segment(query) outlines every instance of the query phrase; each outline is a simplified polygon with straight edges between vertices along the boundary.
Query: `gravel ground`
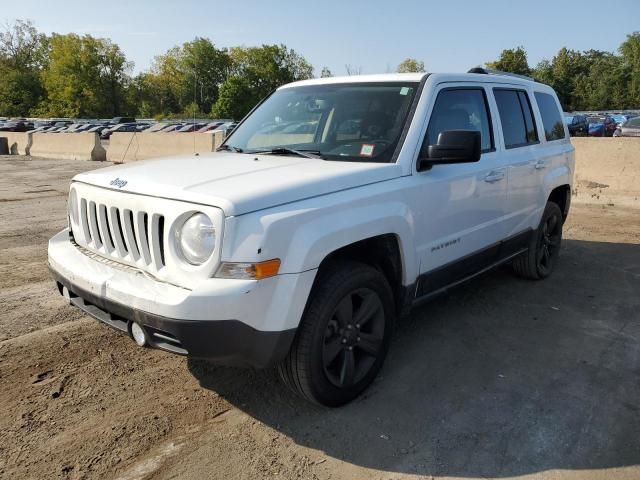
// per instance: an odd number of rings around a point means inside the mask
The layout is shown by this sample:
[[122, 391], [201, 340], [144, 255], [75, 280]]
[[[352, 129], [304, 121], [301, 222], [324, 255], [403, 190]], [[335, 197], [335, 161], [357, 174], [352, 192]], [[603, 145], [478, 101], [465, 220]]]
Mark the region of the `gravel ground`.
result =
[[544, 283], [518, 280], [504, 267], [425, 305], [399, 324], [387, 362], [375, 384], [358, 400], [340, 410], [313, 408], [284, 390], [273, 373], [216, 367], [158, 351], [137, 348], [131, 340], [87, 317], [65, 303], [49, 278], [46, 266], [46, 240], [65, 225], [65, 197], [72, 175], [97, 166], [91, 163], [0, 157], [0, 412], [0, 478], [245, 479], [268, 478], [340, 479], [454, 478], [640, 479], [640, 209], [574, 203], [565, 231], [565, 240], [558, 270]]

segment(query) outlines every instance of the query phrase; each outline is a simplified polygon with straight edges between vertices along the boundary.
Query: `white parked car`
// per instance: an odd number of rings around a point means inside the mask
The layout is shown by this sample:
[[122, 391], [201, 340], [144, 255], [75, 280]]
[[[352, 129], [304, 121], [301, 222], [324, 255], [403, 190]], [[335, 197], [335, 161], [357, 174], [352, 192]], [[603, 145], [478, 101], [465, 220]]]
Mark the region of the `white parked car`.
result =
[[49, 241], [49, 264], [61, 293], [74, 304], [96, 318], [132, 336], [136, 343], [227, 364], [267, 367], [277, 365], [284, 381], [308, 400], [332, 407], [352, 400], [370, 384], [383, 364], [395, 319], [416, 304], [507, 261], [517, 274], [534, 280], [549, 276], [558, 262], [563, 223], [568, 214], [574, 169], [574, 152], [555, 92], [548, 86], [514, 76], [475, 69], [469, 74], [394, 74], [309, 80], [281, 86], [236, 127], [217, 153], [137, 162], [77, 175], [71, 184], [68, 209], [69, 227]]

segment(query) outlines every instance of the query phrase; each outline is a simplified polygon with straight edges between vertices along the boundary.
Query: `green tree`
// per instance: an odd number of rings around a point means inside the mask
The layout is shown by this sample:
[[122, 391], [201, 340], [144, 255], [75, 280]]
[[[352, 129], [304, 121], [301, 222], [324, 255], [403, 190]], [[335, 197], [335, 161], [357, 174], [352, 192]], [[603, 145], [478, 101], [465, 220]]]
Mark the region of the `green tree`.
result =
[[584, 108], [577, 100], [574, 93], [577, 80], [581, 76], [588, 75], [588, 63], [581, 53], [563, 47], [558, 52], [550, 61], [545, 60], [538, 64], [532, 73], [534, 78], [541, 82], [549, 85], [554, 88], [564, 109], [571, 111], [580, 108]]
[[189, 84], [189, 91], [195, 93], [195, 100], [200, 112], [209, 112], [218, 95], [218, 89], [227, 77], [231, 66], [231, 60], [226, 51], [217, 49], [209, 39], [200, 38], [183, 44], [181, 58]]
[[0, 34], [0, 115], [7, 116], [27, 116], [31, 114], [44, 96], [45, 92], [40, 78], [41, 70], [46, 64], [48, 56], [48, 40], [46, 36], [39, 33], [30, 21], [17, 20], [13, 25], [6, 25]]
[[425, 72], [425, 67], [424, 62], [411, 58], [407, 58], [398, 65], [397, 72], [400, 73], [421, 72]]
[[119, 47], [108, 40], [95, 38], [89, 35], [81, 37], [74, 34], [61, 35], [55, 34], [50, 39], [49, 63], [42, 73], [43, 84], [47, 93], [46, 105], [41, 106], [40, 110], [54, 116], [83, 117], [104, 117], [118, 115], [123, 102], [126, 78], [126, 73], [130, 66]]
[[323, 67], [320, 74], [320, 78], [325, 78], [332, 77], [333, 75], [331, 71], [327, 66]]
[[622, 56], [623, 61], [625, 65], [629, 70], [630, 80], [629, 87], [629, 105], [635, 108], [640, 108], [640, 32], [635, 32], [628, 35], [626, 39], [620, 46], [619, 51]]
[[172, 48], [162, 55], [156, 57], [149, 72], [139, 75], [132, 84], [130, 98], [138, 98], [138, 105], [145, 101], [146, 113], [150, 110], [155, 114], [179, 114], [192, 115], [193, 103], [197, 104], [197, 114], [202, 115], [210, 110], [217, 98], [220, 86], [228, 76], [231, 65], [231, 59], [225, 50], [217, 49], [209, 39], [198, 37], [192, 41]]
[[528, 64], [527, 55], [526, 51], [521, 45], [513, 49], [506, 49], [502, 51], [498, 60], [491, 62], [487, 62], [486, 65], [488, 68], [527, 76], [531, 74], [531, 70]]
[[264, 45], [260, 47], [239, 47], [231, 48], [229, 52], [231, 60], [231, 75], [221, 87], [219, 97], [212, 109], [212, 115], [219, 117], [231, 117], [237, 119], [242, 118], [252, 107], [278, 87], [284, 84], [313, 77], [313, 67], [299, 54], [283, 45]]
[[582, 59], [584, 71], [577, 74], [573, 87], [572, 93], [573, 107], [577, 109], [600, 110], [628, 108], [631, 104], [628, 86], [631, 82], [631, 69], [626, 65], [621, 57], [605, 52], [590, 50], [582, 54]]
[[256, 103], [251, 86], [248, 80], [243, 77], [237, 76], [230, 76], [223, 84], [220, 89], [219, 96], [212, 110], [212, 116], [219, 118], [225, 118], [240, 119], [244, 117]]

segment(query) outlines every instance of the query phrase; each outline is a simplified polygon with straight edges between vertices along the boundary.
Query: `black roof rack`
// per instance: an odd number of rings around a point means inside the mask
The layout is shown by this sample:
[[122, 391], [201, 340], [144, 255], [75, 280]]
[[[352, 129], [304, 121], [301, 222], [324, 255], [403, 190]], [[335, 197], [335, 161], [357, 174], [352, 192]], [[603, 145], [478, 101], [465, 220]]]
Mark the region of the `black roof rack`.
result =
[[466, 73], [485, 74], [489, 74], [506, 76], [510, 76], [526, 80], [535, 82], [534, 78], [524, 75], [516, 74], [514, 73], [491, 69], [480, 67], [473, 67]]

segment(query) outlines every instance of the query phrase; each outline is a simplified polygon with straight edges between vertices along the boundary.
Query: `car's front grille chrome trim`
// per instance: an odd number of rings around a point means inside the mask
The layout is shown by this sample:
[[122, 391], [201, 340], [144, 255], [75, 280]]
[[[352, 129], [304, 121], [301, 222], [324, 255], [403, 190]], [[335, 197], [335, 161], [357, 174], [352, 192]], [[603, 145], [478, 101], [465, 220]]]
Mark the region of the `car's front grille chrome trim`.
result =
[[[75, 183], [71, 186], [77, 194], [69, 197], [78, 201], [77, 217], [70, 222], [74, 238], [79, 246], [96, 255], [123, 264], [148, 274], [153, 278], [182, 287], [192, 288], [202, 279], [210, 278], [217, 269], [222, 236], [223, 216], [221, 211], [215, 207], [197, 206], [184, 202], [158, 198], [98, 187], [82, 183]], [[219, 233], [214, 256], [201, 266], [188, 265], [170, 243], [171, 235], [175, 234], [174, 229], [192, 214], [199, 211], [206, 213], [214, 222]]]

